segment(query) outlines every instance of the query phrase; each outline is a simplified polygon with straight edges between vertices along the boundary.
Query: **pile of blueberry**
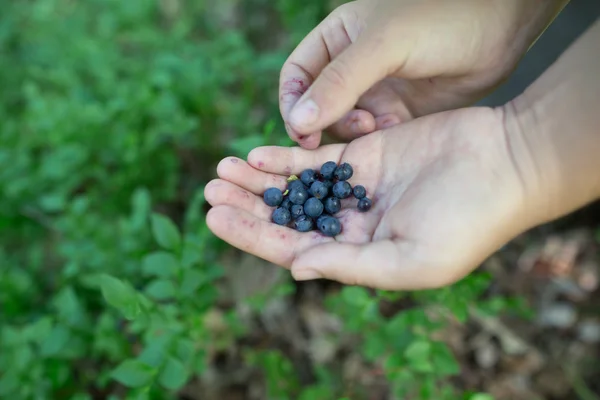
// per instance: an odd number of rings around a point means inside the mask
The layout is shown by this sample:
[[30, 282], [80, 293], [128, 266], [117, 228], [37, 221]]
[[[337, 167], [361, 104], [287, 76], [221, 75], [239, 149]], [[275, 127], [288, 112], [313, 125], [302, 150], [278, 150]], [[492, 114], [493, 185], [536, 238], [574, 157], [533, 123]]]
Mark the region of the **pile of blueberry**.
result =
[[353, 169], [350, 164], [344, 163], [338, 166], [334, 161], [328, 161], [322, 165], [320, 172], [309, 168], [302, 172], [299, 179], [293, 176], [288, 179], [287, 191], [283, 192], [277, 188], [270, 188], [266, 190], [263, 197], [266, 205], [277, 208], [272, 213], [273, 222], [280, 225], [289, 226], [301, 232], [308, 232], [317, 229], [325, 235], [333, 237], [339, 234], [342, 228], [340, 221], [334, 216], [341, 210], [341, 200], [353, 196], [358, 200], [357, 207], [360, 212], [366, 212], [371, 208], [372, 202], [366, 195], [366, 189], [359, 184], [353, 188], [347, 181], [353, 176]]

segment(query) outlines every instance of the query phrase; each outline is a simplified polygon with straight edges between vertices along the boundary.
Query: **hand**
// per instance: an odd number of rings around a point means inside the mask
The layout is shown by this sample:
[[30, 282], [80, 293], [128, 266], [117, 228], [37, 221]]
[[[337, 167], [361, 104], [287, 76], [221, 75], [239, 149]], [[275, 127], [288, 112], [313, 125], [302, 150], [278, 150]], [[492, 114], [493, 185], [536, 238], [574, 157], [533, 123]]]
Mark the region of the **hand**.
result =
[[567, 0], [550, 0], [542, 2], [535, 0], [359, 0], [344, 5], [336, 9], [303, 40], [284, 64], [280, 78], [280, 110], [289, 135], [304, 148], [315, 149], [320, 143], [322, 130], [327, 128], [341, 138], [351, 139], [427, 114], [466, 106], [483, 97], [507, 77], [534, 40]]
[[[297, 280], [327, 278], [345, 283], [393, 290], [430, 288], [451, 284], [475, 268], [490, 254], [520, 232], [532, 225], [525, 207], [523, 182], [514, 166], [504, 129], [502, 111], [485, 108], [471, 108], [432, 115], [357, 139], [348, 144], [327, 145], [312, 151], [300, 148], [264, 147], [254, 149], [248, 156], [248, 162], [232, 157], [222, 160], [217, 169], [220, 178], [210, 182], [205, 189], [206, 200], [213, 206], [207, 216], [207, 225], [219, 237], [236, 247], [291, 270]], [[318, 168], [328, 160], [350, 163], [354, 169], [351, 185], [364, 184], [374, 207], [367, 213], [357, 213], [355, 203], [338, 214], [343, 226], [341, 234], [334, 239], [323, 236], [317, 231], [303, 233], [272, 223], [270, 217], [273, 209], [263, 204], [262, 193], [269, 187], [285, 188], [287, 175], [300, 173], [305, 168]]]

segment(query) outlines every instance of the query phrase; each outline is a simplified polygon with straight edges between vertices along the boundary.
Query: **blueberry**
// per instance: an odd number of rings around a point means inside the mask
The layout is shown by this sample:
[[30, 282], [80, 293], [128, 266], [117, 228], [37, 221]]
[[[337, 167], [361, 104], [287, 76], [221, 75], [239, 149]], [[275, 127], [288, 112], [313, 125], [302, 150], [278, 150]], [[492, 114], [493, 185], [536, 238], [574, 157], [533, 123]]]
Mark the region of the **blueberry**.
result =
[[339, 166], [335, 169], [334, 175], [338, 180], [343, 181], [349, 180], [353, 175], [353, 168], [348, 163], [344, 163]]
[[304, 215], [304, 209], [302, 205], [298, 205], [296, 204], [291, 207], [291, 215], [294, 220], [298, 218], [299, 216]]
[[293, 204], [291, 202], [289, 198], [290, 197], [285, 197], [280, 206], [280, 207], [284, 208], [288, 210], [290, 210]]
[[293, 180], [288, 183], [287, 187], [290, 191], [296, 188], [297, 189], [306, 189], [306, 187], [302, 182], [301, 180]]
[[337, 163], [333, 161], [328, 161], [321, 166], [320, 172], [324, 179], [329, 180], [333, 179], [334, 177], [334, 173], [337, 167]]
[[328, 217], [331, 217], [331, 215], [324, 213], [323, 212], [316, 220], [316, 222], [317, 226], [321, 225], [321, 222]]
[[304, 205], [304, 213], [308, 216], [314, 218], [315, 218], [322, 214], [324, 207], [323, 203], [318, 199], [314, 197], [308, 199]]
[[325, 180], [324, 179], [323, 184], [327, 187], [328, 191], [331, 191], [332, 188], [334, 184], [335, 183], [331, 180]]
[[306, 169], [301, 173], [300, 180], [306, 185], [310, 187], [311, 184], [316, 181], [317, 177], [316, 178], [316, 173], [314, 170], [310, 169]]
[[365, 197], [358, 201], [357, 207], [360, 212], [365, 212], [370, 210], [372, 206], [372, 202], [369, 198]]
[[334, 196], [340, 199], [344, 199], [350, 197], [352, 193], [352, 188], [351, 186], [348, 182], [344, 181], [338, 181], [333, 187], [332, 192]]
[[329, 189], [328, 189], [327, 185], [320, 181], [316, 181], [311, 185], [310, 192], [314, 197], [318, 199], [322, 199], [326, 197], [328, 193]]
[[309, 195], [306, 189], [302, 188], [300, 189], [294, 189], [290, 191], [288, 196], [290, 200], [293, 204], [300, 204], [300, 205], [304, 204], [309, 197]]
[[291, 220], [291, 213], [287, 209], [280, 207], [279, 207], [273, 212], [272, 217], [273, 222], [274, 222], [279, 225], [284, 225], [288, 224]]
[[294, 225], [295, 229], [300, 232], [307, 232], [313, 230], [314, 227], [313, 220], [305, 215], [302, 215], [295, 220]]
[[267, 205], [273, 207], [278, 206], [282, 203], [283, 199], [283, 194], [280, 189], [276, 188], [273, 187], [266, 190], [263, 195], [264, 201]]
[[353, 189], [353, 194], [355, 198], [360, 199], [366, 197], [366, 190], [364, 186], [360, 185], [356, 185]]
[[318, 223], [318, 228], [324, 235], [333, 237], [337, 235], [341, 232], [341, 224], [337, 218], [333, 217], [328, 217], [321, 219], [319, 225]]
[[329, 214], [334, 214], [338, 213], [341, 209], [341, 200], [336, 197], [327, 197], [324, 203], [324, 210]]

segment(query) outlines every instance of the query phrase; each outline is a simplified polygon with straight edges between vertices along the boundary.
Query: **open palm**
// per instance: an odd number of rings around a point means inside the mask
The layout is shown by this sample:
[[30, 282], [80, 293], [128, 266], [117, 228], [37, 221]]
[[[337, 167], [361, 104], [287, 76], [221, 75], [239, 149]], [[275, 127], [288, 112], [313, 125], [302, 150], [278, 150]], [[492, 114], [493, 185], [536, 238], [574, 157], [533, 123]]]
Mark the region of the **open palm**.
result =
[[[309, 151], [301, 148], [265, 147], [254, 149], [248, 156], [248, 162], [235, 158], [225, 158], [218, 166], [219, 179], [211, 181], [205, 189], [206, 200], [213, 206], [207, 216], [208, 227], [219, 237], [236, 247], [291, 270], [296, 280], [327, 278], [342, 282], [386, 289], [410, 289], [436, 287], [454, 282], [472, 270], [492, 252], [527, 226], [525, 218], [521, 218], [523, 186], [512, 163], [499, 112], [481, 107], [436, 114], [363, 137], [348, 144], [333, 144]], [[374, 206], [368, 213], [358, 213], [355, 201], [348, 200], [338, 216], [343, 226], [342, 233], [335, 238], [325, 237], [317, 231], [302, 233], [270, 222], [272, 208], [264, 204], [261, 195], [269, 187], [285, 188], [287, 175], [298, 173], [307, 168], [316, 168], [330, 160], [350, 163], [355, 170], [350, 184], [365, 186]]]

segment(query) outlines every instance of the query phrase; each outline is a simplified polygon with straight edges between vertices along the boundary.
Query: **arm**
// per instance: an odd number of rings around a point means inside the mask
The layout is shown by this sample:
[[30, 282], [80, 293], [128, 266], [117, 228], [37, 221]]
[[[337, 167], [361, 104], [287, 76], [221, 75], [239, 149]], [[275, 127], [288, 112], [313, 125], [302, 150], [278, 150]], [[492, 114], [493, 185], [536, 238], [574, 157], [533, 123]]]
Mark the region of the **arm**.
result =
[[504, 106], [508, 145], [513, 154], [516, 166], [524, 182], [537, 182], [526, 187], [526, 208], [535, 223], [543, 223], [567, 214], [599, 198], [600, 194], [600, 78], [600, 21], [597, 21], [535, 82], [521, 95]]

